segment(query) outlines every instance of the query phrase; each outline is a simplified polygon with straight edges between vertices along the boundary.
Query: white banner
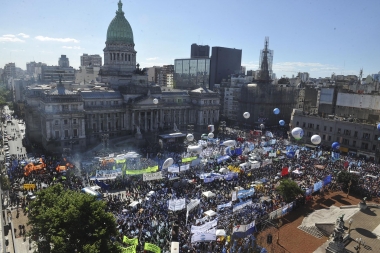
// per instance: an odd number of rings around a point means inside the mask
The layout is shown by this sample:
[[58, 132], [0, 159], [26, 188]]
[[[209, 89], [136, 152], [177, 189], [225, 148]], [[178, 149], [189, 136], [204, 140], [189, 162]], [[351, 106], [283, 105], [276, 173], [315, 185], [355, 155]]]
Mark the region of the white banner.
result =
[[198, 199], [194, 199], [196, 200], [191, 200], [189, 204], [187, 206], [187, 212], [191, 211], [193, 209], [200, 204], [200, 200]]
[[235, 191], [233, 191], [231, 192], [232, 196], [232, 201], [236, 201], [237, 199], [237, 192]]
[[202, 233], [198, 234], [194, 234], [191, 238], [191, 243], [206, 241], [216, 241], [216, 237], [215, 233]]
[[154, 180], [162, 179], [163, 178], [162, 173], [162, 172], [157, 172], [153, 173], [144, 173], [143, 176], [143, 181], [147, 181]]
[[179, 173], [179, 167], [174, 165], [173, 165], [169, 167], [168, 168], [168, 172], [175, 173]]
[[182, 171], [180, 172], [185, 171], [190, 169], [190, 164], [188, 164], [180, 166], [180, 171]]
[[114, 179], [118, 176], [121, 176], [122, 174], [122, 173], [121, 169], [116, 169], [114, 170], [97, 170], [96, 173], [95, 179], [100, 180]]
[[271, 154], [271, 151], [268, 155], [268, 157], [276, 157], [277, 156], [276, 152], [272, 152]]
[[272, 160], [273, 159], [267, 159], [263, 161], [261, 167], [262, 165], [262, 167], [273, 163]]
[[218, 205], [217, 206], [217, 210], [227, 207], [231, 207], [232, 206], [232, 202], [229, 202], [224, 204]]
[[198, 234], [207, 233], [216, 234], [216, 229], [214, 228], [212, 228], [209, 230], [201, 232], [203, 231], [197, 231], [193, 234], [195, 235]]
[[186, 202], [184, 197], [183, 199], [181, 199], [169, 200], [169, 210], [176, 211], [184, 209], [186, 206]]
[[209, 230], [214, 227], [217, 226], [217, 219], [213, 219], [215, 220], [206, 223], [200, 226], [191, 226], [191, 233], [200, 232], [207, 232], [205, 231]]
[[252, 200], [248, 200], [250, 201], [243, 202], [236, 204], [233, 208], [233, 212], [237, 211], [244, 208], [245, 207], [252, 204]]

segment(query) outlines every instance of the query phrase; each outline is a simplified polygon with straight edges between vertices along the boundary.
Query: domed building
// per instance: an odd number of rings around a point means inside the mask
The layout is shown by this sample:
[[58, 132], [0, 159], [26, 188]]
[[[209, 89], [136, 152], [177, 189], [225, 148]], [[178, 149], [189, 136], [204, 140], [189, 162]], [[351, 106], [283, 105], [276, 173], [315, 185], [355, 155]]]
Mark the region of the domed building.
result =
[[[125, 17], [122, 8], [123, 4], [119, 0], [118, 6], [118, 10], [116, 11], [116, 15], [110, 23], [107, 32], [106, 46], [104, 49], [104, 64], [101, 68], [99, 75], [102, 82], [107, 84], [112, 87], [124, 86], [130, 83], [136, 70], [136, 54], [132, 28], [128, 21]], [[145, 84], [147, 82], [147, 78], [142, 78]]]

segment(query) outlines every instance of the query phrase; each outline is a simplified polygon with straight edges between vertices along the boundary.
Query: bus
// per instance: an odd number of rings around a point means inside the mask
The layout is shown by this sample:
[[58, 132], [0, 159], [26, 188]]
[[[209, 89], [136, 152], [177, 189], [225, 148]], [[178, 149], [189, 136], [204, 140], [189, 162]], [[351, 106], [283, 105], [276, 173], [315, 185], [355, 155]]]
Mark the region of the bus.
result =
[[97, 191], [93, 189], [91, 188], [93, 187], [86, 187], [82, 189], [81, 192], [84, 193], [91, 195], [96, 197], [97, 200], [102, 200], [103, 198], [102, 194]]

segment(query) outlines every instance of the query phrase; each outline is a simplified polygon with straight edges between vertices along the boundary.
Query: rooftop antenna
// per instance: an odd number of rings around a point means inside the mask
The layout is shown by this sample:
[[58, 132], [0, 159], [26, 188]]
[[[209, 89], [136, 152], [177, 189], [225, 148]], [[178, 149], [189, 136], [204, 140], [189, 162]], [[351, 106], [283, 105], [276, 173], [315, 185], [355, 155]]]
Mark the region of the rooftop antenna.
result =
[[362, 69], [361, 67], [359, 74], [359, 83], [361, 86], [362, 82], [363, 68]]

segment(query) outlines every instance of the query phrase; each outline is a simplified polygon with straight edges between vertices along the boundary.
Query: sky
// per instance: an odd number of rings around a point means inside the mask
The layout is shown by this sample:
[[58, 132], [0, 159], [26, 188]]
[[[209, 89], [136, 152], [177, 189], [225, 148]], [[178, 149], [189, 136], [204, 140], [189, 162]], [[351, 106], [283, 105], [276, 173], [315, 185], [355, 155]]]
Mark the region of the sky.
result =
[[[363, 67], [363, 76], [378, 73], [380, 69], [380, 0], [312, 0], [308, 1], [304, 0], [195, 0], [189, 1], [167, 0], [158, 1], [154, 0], [139, 1], [135, 0], [123, 0], [123, 11], [133, 30], [137, 62], [143, 67], [147, 67], [174, 64], [174, 58], [190, 58], [190, 48], [192, 43], [204, 45], [242, 49], [242, 65], [249, 70], [258, 68], [260, 51], [263, 47], [265, 37], [269, 36], [269, 48], [274, 51], [273, 70], [277, 77], [297, 75], [298, 72], [309, 72], [311, 77], [329, 77], [332, 73], [347, 75], [359, 75], [359, 71]], [[80, 66], [80, 57], [83, 53], [103, 55], [108, 25], [114, 17], [118, 0], [13, 0], [3, 2], [1, 6], [0, 25], [0, 68], [10, 62], [15, 62], [17, 67], [26, 68], [26, 63], [32, 61], [43, 62], [49, 65], [57, 65], [60, 55], [65, 54], [70, 60], [70, 65], [76, 68]]]

